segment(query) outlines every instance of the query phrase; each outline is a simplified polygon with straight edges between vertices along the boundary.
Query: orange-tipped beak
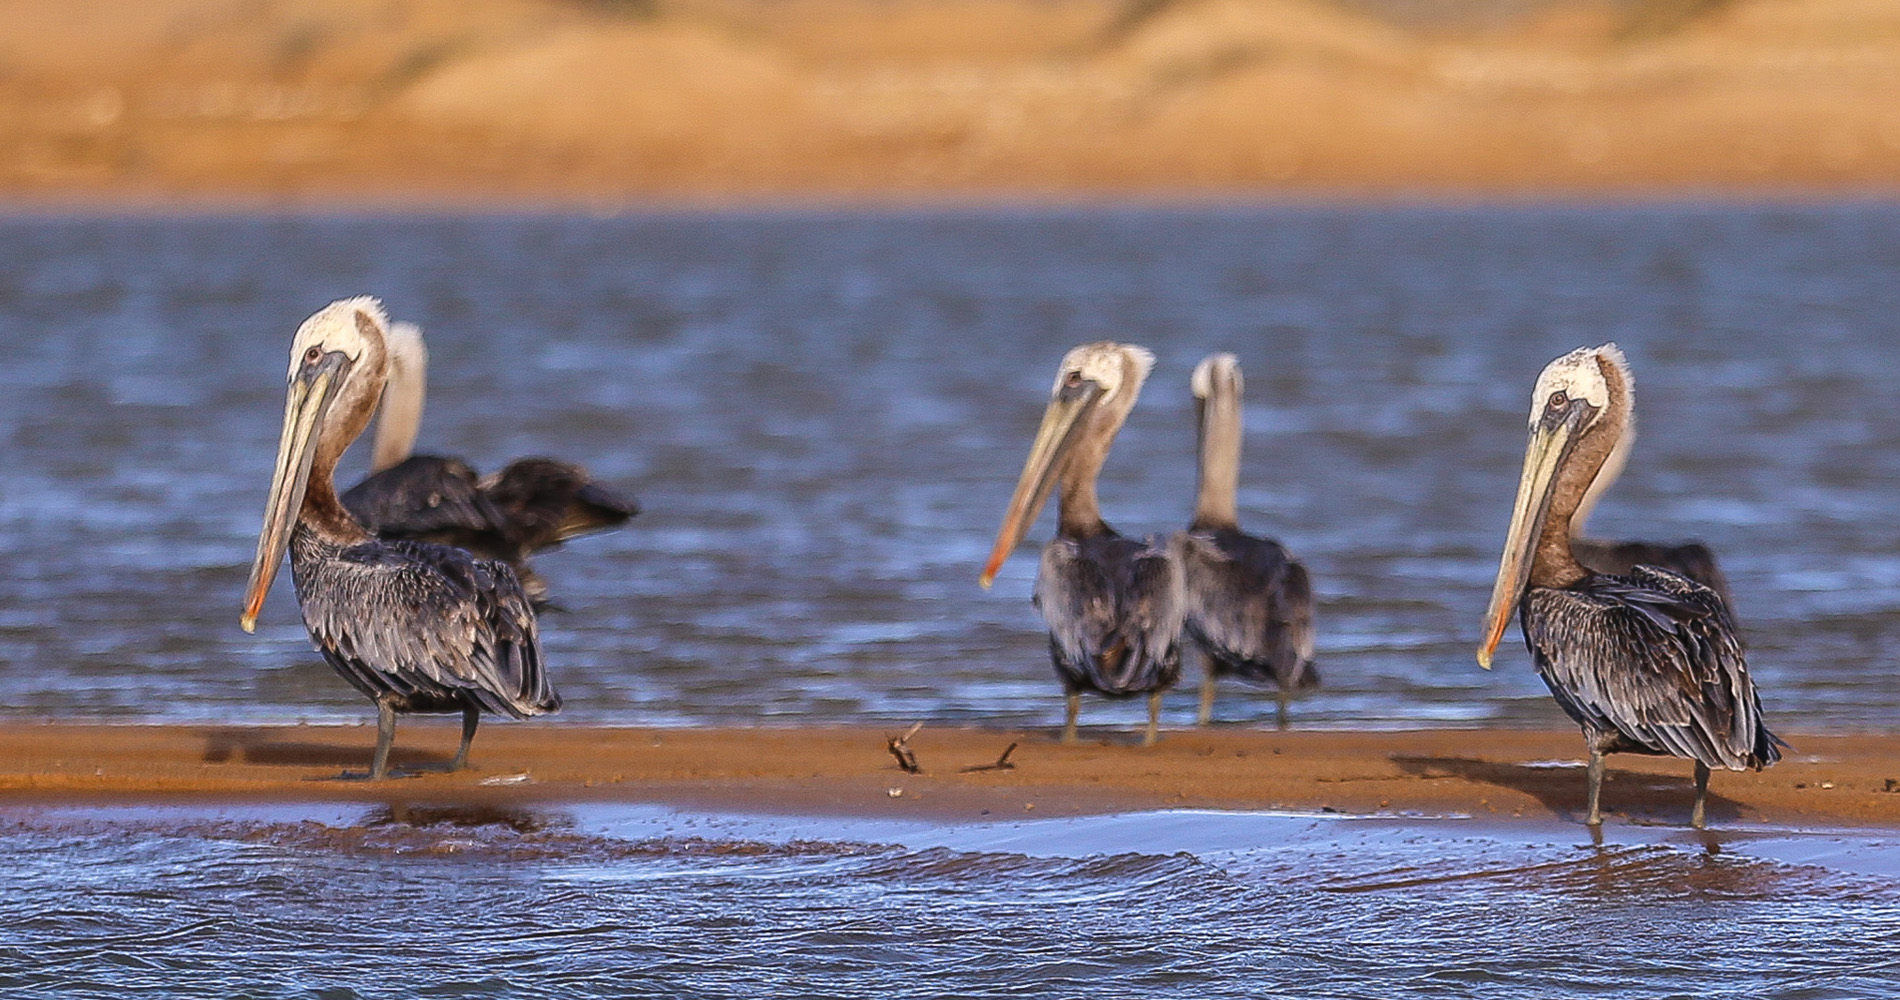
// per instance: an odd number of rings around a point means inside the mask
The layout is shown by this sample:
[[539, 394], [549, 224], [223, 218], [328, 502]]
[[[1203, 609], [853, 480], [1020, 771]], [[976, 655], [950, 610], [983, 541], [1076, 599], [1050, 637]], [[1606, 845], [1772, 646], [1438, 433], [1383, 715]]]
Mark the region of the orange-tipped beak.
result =
[[283, 427], [263, 525], [245, 593], [240, 625], [251, 633], [283, 557], [303, 501], [316, 451], [315, 444], [348, 362], [339, 355], [333, 355], [296, 376], [289, 384]]
[[979, 581], [981, 587], [988, 588], [999, 570], [1030, 528], [1053, 490], [1062, 461], [1071, 449], [1078, 430], [1103, 393], [1097, 384], [1085, 381], [1073, 389], [1066, 389], [1058, 393], [1047, 408], [1008, 506], [993, 548]]
[[1574, 441], [1576, 422], [1573, 418], [1554, 421], [1540, 421], [1532, 426], [1512, 516], [1494, 588], [1486, 614], [1484, 638], [1476, 653], [1479, 664], [1489, 670], [1495, 650], [1526, 587], [1538, 539], [1542, 534], [1558, 472]]

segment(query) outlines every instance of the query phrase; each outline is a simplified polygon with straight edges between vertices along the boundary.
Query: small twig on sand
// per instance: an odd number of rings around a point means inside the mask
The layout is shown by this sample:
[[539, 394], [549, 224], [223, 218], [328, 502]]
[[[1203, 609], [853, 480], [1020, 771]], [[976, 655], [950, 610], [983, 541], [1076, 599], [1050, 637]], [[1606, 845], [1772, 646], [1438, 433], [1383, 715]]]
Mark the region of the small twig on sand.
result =
[[1005, 749], [996, 761], [990, 764], [970, 766], [960, 769], [960, 773], [968, 773], [985, 771], [1014, 769], [1015, 765], [1008, 760], [1018, 744], [1012, 741]]
[[887, 738], [887, 748], [896, 759], [901, 769], [907, 773], [916, 774], [921, 773], [921, 769], [917, 762], [915, 754], [908, 746], [908, 742], [921, 728], [924, 722], [915, 723], [902, 737]]

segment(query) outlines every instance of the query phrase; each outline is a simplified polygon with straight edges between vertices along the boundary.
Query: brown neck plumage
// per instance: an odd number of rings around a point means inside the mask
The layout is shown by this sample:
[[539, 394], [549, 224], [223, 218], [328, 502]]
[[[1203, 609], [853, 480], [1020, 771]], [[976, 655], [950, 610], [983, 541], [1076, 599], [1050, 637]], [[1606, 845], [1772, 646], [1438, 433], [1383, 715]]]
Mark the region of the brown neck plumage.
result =
[[1613, 364], [1599, 358], [1598, 363], [1609, 389], [1607, 410], [1580, 436], [1558, 472], [1531, 567], [1529, 585], [1537, 587], [1569, 587], [1591, 575], [1576, 559], [1571, 548], [1571, 524], [1592, 485], [1631, 423], [1630, 395], [1621, 371]]

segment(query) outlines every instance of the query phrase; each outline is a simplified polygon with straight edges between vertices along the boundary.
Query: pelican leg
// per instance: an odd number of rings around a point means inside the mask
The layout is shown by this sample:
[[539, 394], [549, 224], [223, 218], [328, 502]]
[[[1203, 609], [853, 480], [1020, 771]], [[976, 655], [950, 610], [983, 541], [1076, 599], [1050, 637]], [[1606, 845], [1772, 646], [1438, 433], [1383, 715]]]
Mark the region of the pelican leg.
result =
[[1600, 809], [1600, 791], [1605, 768], [1604, 754], [1593, 745], [1591, 749], [1587, 771], [1588, 779], [1588, 808], [1585, 822], [1587, 826], [1598, 827], [1602, 824]]
[[463, 719], [462, 736], [458, 752], [448, 768], [451, 772], [463, 770], [466, 766], [468, 751], [480, 722], [480, 707], [471, 703], [463, 706]]
[[393, 743], [396, 726], [393, 703], [388, 698], [379, 698], [377, 702], [378, 706], [378, 740], [373, 756], [369, 776], [369, 780], [383, 780], [387, 775], [387, 762]]
[[1288, 707], [1291, 695], [1284, 689], [1280, 689], [1277, 696], [1276, 719], [1277, 729], [1283, 731], [1289, 728]]
[[1079, 713], [1080, 693], [1072, 691], [1067, 693], [1066, 700], [1066, 719], [1061, 741], [1066, 744], [1072, 744], [1077, 742], [1077, 722]]
[[1710, 770], [1706, 764], [1699, 760], [1695, 764], [1695, 780], [1696, 794], [1692, 810], [1691, 826], [1696, 829], [1705, 829], [1705, 803]]
[[1162, 697], [1162, 692], [1156, 691], [1148, 694], [1148, 722], [1143, 743], [1144, 746], [1152, 746], [1158, 741], [1158, 729]]
[[1197, 720], [1197, 724], [1204, 726], [1210, 723], [1212, 710], [1215, 699], [1216, 685], [1216, 679], [1210, 668], [1204, 675], [1201, 684]]

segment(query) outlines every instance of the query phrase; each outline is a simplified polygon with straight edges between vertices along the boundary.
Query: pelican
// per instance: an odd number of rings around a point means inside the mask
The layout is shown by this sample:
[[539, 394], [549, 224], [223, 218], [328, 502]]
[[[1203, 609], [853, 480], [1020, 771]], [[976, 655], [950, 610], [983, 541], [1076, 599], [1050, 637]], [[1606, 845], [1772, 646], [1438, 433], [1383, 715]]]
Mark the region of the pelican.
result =
[[315, 646], [333, 668], [378, 705], [378, 739], [368, 777], [383, 779], [399, 713], [462, 713], [462, 739], [450, 770], [463, 767], [482, 712], [525, 718], [555, 712], [562, 702], [544, 674], [535, 612], [512, 571], [504, 562], [479, 559], [458, 548], [412, 541], [377, 539], [343, 507], [333, 488], [333, 472], [342, 454], [366, 427], [387, 378], [386, 317], [376, 299], [364, 297], [336, 301], [305, 320], [292, 342], [285, 416], [265, 518], [245, 595], [241, 625], [250, 632], [287, 549], [302, 615]]
[[1581, 501], [1572, 521], [1572, 548], [1576, 559], [1587, 569], [1600, 575], [1627, 575], [1635, 565], [1658, 566], [1713, 589], [1734, 614], [1732, 594], [1711, 550], [1700, 542], [1672, 544], [1643, 541], [1609, 541], [1582, 537], [1587, 520], [1604, 492], [1619, 478], [1626, 464], [1635, 435], [1633, 414], [1630, 424]]
[[344, 494], [342, 503], [367, 529], [385, 539], [412, 539], [463, 548], [481, 557], [508, 561], [537, 607], [546, 604], [546, 583], [526, 564], [529, 554], [556, 547], [571, 538], [615, 528], [639, 512], [637, 503], [591, 481], [587, 471], [576, 465], [547, 458], [523, 458], [484, 480], [460, 458], [411, 454], [418, 432], [426, 390], [427, 351], [419, 327], [399, 321], [388, 328], [389, 379], [382, 396], [371, 462], [371, 475]]
[[1278, 690], [1278, 721], [1285, 728], [1287, 701], [1293, 691], [1319, 686], [1319, 676], [1313, 668], [1313, 597], [1306, 569], [1278, 542], [1246, 535], [1238, 527], [1236, 495], [1242, 435], [1241, 402], [1244, 385], [1237, 358], [1224, 352], [1204, 359], [1193, 372], [1190, 385], [1196, 400], [1198, 423], [1199, 492], [1194, 517], [1187, 531], [1177, 535], [1176, 548], [1185, 591], [1185, 631], [1203, 651], [1205, 670], [1201, 687], [1198, 721], [1204, 725], [1210, 721], [1218, 676], [1229, 675], [1274, 684]]
[[1051, 656], [1067, 697], [1063, 742], [1075, 742], [1081, 691], [1092, 690], [1113, 698], [1147, 694], [1149, 717], [1144, 743], [1151, 746], [1157, 738], [1161, 695], [1178, 680], [1182, 603], [1180, 572], [1171, 554], [1152, 540], [1125, 539], [1101, 520], [1095, 483], [1102, 465], [1153, 364], [1153, 354], [1138, 346], [1099, 342], [1073, 348], [1061, 362], [1050, 400], [979, 583], [987, 589], [1004, 561], [1023, 538], [1059, 482], [1058, 535], [1043, 550], [1033, 598], [1049, 628]]
[[1783, 743], [1767, 730], [1728, 607], [1713, 590], [1672, 571], [1640, 564], [1623, 576], [1600, 575], [1579, 564], [1571, 539], [1571, 526], [1584, 498], [1631, 424], [1633, 379], [1621, 350], [1608, 344], [1559, 357], [1542, 371], [1533, 394], [1526, 457], [1477, 659], [1487, 669], [1514, 607], [1536, 668], [1565, 712], [1580, 724], [1589, 752], [1587, 825], [1601, 825], [1600, 794], [1605, 755], [1616, 751], [1693, 758], [1696, 790], [1691, 823], [1703, 827], [1709, 768], [1760, 769], [1778, 761]]

